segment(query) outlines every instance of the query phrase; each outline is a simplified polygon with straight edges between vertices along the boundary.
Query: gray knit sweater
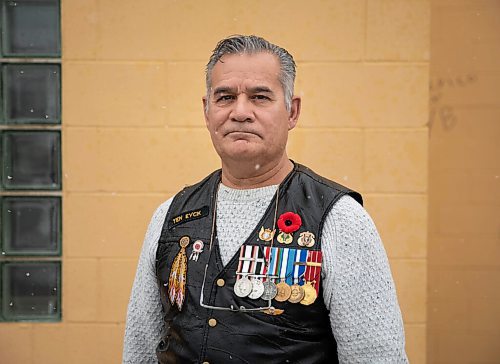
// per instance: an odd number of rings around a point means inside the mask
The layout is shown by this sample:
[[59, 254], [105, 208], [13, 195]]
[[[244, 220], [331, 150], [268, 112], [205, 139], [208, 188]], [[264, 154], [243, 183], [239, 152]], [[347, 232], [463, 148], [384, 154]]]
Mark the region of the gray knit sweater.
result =
[[[404, 348], [404, 335], [402, 319], [386, 254], [378, 233], [371, 219], [364, 209], [349, 196], [344, 196], [334, 206], [326, 219], [322, 233], [323, 266], [322, 271], [323, 298], [330, 311], [331, 328], [338, 345], [338, 355], [340, 363], [408, 363]], [[172, 199], [162, 204], [155, 212], [148, 228], [141, 253], [128, 307], [123, 356], [123, 363], [156, 363], [155, 349], [163, 331], [162, 310], [155, 271], [155, 256], [161, 229]], [[217, 202], [217, 229], [221, 255], [224, 265], [228, 262], [247, 238], [263, 215], [268, 205], [272, 202], [277, 186], [246, 190], [231, 189], [221, 184]]]

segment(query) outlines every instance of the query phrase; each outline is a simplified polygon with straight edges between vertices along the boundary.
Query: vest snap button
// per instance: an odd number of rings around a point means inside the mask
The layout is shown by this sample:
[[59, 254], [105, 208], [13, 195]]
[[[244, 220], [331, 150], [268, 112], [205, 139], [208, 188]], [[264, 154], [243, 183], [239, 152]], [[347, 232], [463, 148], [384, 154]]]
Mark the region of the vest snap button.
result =
[[217, 320], [213, 318], [212, 318], [208, 320], [208, 323], [210, 327], [215, 327], [217, 324]]
[[225, 280], [221, 278], [216, 281], [217, 286], [222, 287], [225, 285]]

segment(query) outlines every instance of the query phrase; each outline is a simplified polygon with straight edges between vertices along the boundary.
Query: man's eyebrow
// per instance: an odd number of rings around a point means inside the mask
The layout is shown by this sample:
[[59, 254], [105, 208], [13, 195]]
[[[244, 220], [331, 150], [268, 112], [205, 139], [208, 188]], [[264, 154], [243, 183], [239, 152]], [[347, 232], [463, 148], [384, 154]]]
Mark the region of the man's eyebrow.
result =
[[[269, 93], [273, 94], [274, 93], [269, 87], [265, 86], [254, 86], [256, 87], [252, 87], [248, 88], [246, 92], [253, 94], [258, 93]], [[222, 86], [214, 89], [213, 93], [215, 96], [221, 94], [235, 93], [236, 92], [234, 88], [227, 86]]]
[[233, 93], [234, 91], [234, 89], [230, 87], [224, 86], [220, 87], [218, 87], [214, 89], [214, 95], [216, 95], [226, 93]]
[[257, 87], [252, 87], [247, 90], [251, 93], [273, 93], [273, 92], [269, 87], [265, 86], [255, 86]]

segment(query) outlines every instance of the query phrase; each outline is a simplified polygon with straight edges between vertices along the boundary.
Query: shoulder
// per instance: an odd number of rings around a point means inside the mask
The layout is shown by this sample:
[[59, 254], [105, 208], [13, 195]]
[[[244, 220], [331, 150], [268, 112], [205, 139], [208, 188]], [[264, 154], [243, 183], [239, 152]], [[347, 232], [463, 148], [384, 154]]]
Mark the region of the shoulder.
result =
[[309, 168], [303, 165], [296, 163], [295, 168], [298, 175], [312, 182], [316, 186], [314, 187], [322, 190], [326, 189], [326, 190], [342, 196], [346, 194], [350, 196], [360, 204], [363, 205], [363, 200], [361, 194], [335, 181], [330, 180], [316, 173]]
[[151, 257], [155, 257], [157, 244], [160, 237], [162, 228], [168, 211], [172, 202], [173, 196], [159, 205], [154, 212], [149, 223], [147, 231], [145, 236], [143, 248], [146, 254]]
[[336, 248], [336, 252], [339, 256], [343, 255], [352, 256], [361, 254], [365, 254], [370, 251], [379, 251], [383, 248], [378, 231], [372, 219], [364, 207], [359, 204], [355, 199], [348, 195], [344, 195], [335, 203], [326, 218], [323, 234]]
[[373, 224], [371, 217], [362, 205], [350, 195], [343, 195], [333, 206], [327, 218], [335, 218], [338, 220], [351, 223], [369, 223]]

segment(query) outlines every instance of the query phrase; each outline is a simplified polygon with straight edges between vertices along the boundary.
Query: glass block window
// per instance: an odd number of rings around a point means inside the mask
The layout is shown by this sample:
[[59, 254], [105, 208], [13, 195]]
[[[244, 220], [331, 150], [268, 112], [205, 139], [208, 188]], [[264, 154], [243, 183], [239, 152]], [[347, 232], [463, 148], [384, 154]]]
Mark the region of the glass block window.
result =
[[0, 0], [0, 315], [0, 321], [61, 321], [61, 310], [62, 198], [61, 133], [61, 53], [60, 0]]
[[61, 188], [61, 165], [60, 156], [61, 150], [60, 131], [5, 131], [1, 133], [2, 153], [2, 187], [5, 189], [29, 189], [52, 190]]
[[61, 315], [59, 292], [61, 287], [60, 272], [60, 262], [10, 262], [1, 264], [1, 280], [2, 286], [1, 292], [2, 306], [1, 317], [5, 320], [45, 320], [59, 320]]
[[2, 250], [5, 254], [12, 255], [56, 255], [60, 254], [61, 227], [61, 204], [60, 197], [16, 196], [10, 196], [1, 198], [2, 242]]
[[8, 64], [2, 66], [3, 112], [3, 119], [5, 123], [10, 124], [36, 123], [45, 124], [56, 124], [60, 123], [60, 90], [61, 86], [60, 65], [56, 64]]
[[58, 0], [1, 0], [2, 22], [3, 26], [2, 33], [2, 53], [6, 56], [29, 56], [56, 57], [60, 56], [61, 51], [60, 36], [60, 12]]

